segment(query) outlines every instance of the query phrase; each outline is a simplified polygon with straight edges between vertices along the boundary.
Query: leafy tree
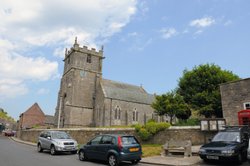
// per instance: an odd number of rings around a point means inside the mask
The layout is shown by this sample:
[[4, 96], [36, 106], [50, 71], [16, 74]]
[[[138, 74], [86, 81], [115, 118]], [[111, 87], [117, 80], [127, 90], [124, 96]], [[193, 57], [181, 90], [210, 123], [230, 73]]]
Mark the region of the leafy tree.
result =
[[214, 115], [217, 117], [223, 117], [222, 112], [221, 101], [221, 97], [219, 87], [220, 84], [240, 79], [239, 77], [231, 72], [232, 71], [222, 70], [219, 66], [212, 64], [205, 64], [203, 65], [195, 66], [192, 71], [184, 70], [183, 75], [180, 79], [177, 90], [178, 94], [184, 97], [184, 101], [191, 107], [191, 109], [199, 111], [199, 114], [203, 115], [208, 118]]
[[3, 119], [8, 120], [6, 121], [14, 122], [15, 120], [11, 117], [9, 116], [7, 112], [5, 112], [1, 107], [0, 109], [0, 118]]
[[170, 118], [170, 123], [172, 126], [172, 122], [175, 115], [178, 118], [183, 119], [185, 120], [189, 118], [191, 114], [191, 112], [188, 106], [184, 101], [183, 97], [173, 91], [162, 95], [158, 95], [157, 94], [156, 99], [152, 104], [152, 108], [154, 108], [156, 113], [161, 116], [164, 115], [169, 116]]

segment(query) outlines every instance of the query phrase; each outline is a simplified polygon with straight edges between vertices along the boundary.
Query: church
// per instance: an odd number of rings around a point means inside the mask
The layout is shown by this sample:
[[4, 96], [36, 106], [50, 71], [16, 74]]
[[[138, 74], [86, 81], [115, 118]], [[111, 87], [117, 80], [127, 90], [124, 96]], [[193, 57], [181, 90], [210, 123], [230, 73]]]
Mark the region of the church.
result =
[[114, 81], [102, 78], [102, 63], [104, 59], [103, 52], [103, 48], [98, 51], [93, 48], [89, 50], [86, 46], [80, 47], [76, 38], [73, 47], [65, 51], [64, 68], [63, 74], [61, 80], [57, 104], [55, 112], [55, 125], [60, 128], [71, 127], [89, 127], [112, 126], [125, 126], [135, 124], [145, 124], [150, 119], [154, 119], [157, 121], [162, 121], [165, 119], [156, 115], [151, 105], [154, 100], [154, 95], [148, 94], [142, 87]]

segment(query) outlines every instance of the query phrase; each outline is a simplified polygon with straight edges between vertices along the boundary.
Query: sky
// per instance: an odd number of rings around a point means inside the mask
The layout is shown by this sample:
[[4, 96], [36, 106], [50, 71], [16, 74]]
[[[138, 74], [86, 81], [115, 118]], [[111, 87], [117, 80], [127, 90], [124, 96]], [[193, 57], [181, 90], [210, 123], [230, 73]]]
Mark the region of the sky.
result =
[[79, 45], [99, 49], [104, 46], [103, 78], [135, 85], [142, 86], [149, 93], [163, 94], [175, 89], [178, 85], [178, 81], [185, 69], [190, 70], [199, 65], [209, 63], [218, 65], [224, 70], [228, 70], [242, 78], [249, 78], [250, 70], [248, 60], [250, 56], [250, 0], [244, 0], [114, 0], [38, 0], [34, 1], [28, 0], [0, 0], [0, 101], [0, 105], [9, 115], [18, 120], [19, 116], [36, 102], [37, 102], [45, 114], [54, 115], [63, 69], [63, 63], [65, 48], [71, 48], [77, 35]]

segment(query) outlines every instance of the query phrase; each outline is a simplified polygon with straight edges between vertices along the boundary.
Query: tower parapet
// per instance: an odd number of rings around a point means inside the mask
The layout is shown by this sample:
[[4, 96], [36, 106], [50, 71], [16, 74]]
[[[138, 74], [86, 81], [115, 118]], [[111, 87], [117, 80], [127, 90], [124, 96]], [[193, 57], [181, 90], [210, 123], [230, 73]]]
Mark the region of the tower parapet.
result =
[[98, 50], [98, 51], [94, 48], [88, 48], [87, 46], [83, 45], [83, 47], [80, 47], [78, 43], [76, 43], [68, 50], [66, 47], [65, 56], [65, 60], [72, 52], [76, 51], [86, 54], [90, 54], [96, 56], [104, 58], [103, 55], [103, 49]]

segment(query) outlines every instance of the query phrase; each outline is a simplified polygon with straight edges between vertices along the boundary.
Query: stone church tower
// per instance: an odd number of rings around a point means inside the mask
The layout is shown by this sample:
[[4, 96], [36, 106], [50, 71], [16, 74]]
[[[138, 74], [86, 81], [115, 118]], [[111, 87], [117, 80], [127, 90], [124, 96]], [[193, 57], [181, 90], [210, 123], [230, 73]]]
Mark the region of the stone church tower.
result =
[[157, 121], [166, 121], [165, 117], [160, 117], [155, 114], [151, 105], [155, 98], [155, 96], [147, 93], [143, 87], [115, 81], [104, 79], [102, 77], [102, 72], [103, 50], [97, 51], [94, 49], [88, 49], [86, 46], [80, 47], [76, 39], [73, 47], [65, 52], [64, 67], [64, 71], [62, 76], [55, 115], [55, 125], [61, 128], [66, 127], [98, 126], [120, 126], [136, 124], [145, 124], [150, 119], [154, 119]]
[[103, 54], [103, 50], [98, 51], [98, 52], [94, 49], [89, 50], [86, 46], [80, 47], [78, 43], [77, 44], [77, 37], [73, 46], [70, 50], [66, 49], [65, 53], [64, 66], [64, 70], [59, 91], [57, 105], [55, 115], [56, 125], [60, 127], [71, 127], [90, 126], [94, 126], [94, 111], [97, 86], [100, 84], [100, 80], [102, 76], [102, 60], [104, 59]]

